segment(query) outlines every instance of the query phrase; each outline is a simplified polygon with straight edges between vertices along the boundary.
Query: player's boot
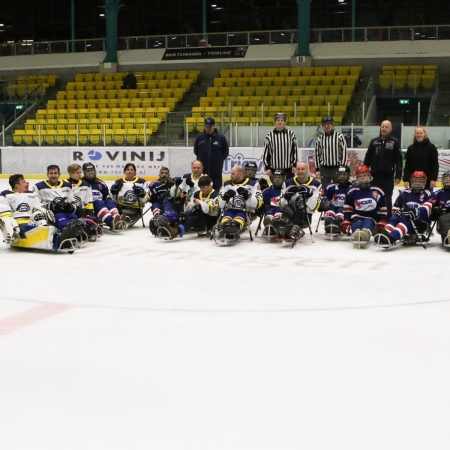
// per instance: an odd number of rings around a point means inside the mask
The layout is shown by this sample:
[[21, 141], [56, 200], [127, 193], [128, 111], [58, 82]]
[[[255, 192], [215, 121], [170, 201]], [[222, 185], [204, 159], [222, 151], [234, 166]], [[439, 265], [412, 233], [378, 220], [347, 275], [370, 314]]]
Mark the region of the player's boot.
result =
[[330, 236], [335, 237], [341, 234], [341, 222], [337, 220], [333, 220], [327, 219], [329, 220], [325, 220], [325, 234]]
[[82, 230], [81, 226], [77, 222], [77, 220], [70, 220], [65, 228], [64, 228], [59, 236], [58, 243], [58, 248], [62, 249], [73, 248], [76, 240], [78, 240], [78, 237], [81, 236]]
[[241, 232], [242, 231], [239, 222], [238, 222], [234, 220], [228, 220], [224, 222], [222, 222], [223, 232], [225, 236], [226, 239], [238, 239]]
[[124, 214], [115, 214], [114, 217], [112, 225], [112, 230], [116, 231], [125, 229], [127, 224], [127, 216]]
[[182, 225], [174, 226], [170, 225], [169, 220], [164, 216], [160, 214], [155, 219], [155, 225], [157, 229], [158, 238], [159, 237], [170, 240], [178, 236], [182, 237], [184, 234], [184, 228]]
[[447, 236], [443, 237], [442, 242], [445, 247], [450, 247], [450, 228], [447, 233]]
[[374, 236], [374, 244], [382, 248], [387, 248], [392, 247], [395, 243], [394, 239], [392, 237], [387, 230], [382, 230]]
[[276, 234], [276, 232], [273, 225], [274, 222], [274, 218], [272, 217], [265, 217], [263, 222], [264, 226], [262, 236], [267, 237], [275, 236]]

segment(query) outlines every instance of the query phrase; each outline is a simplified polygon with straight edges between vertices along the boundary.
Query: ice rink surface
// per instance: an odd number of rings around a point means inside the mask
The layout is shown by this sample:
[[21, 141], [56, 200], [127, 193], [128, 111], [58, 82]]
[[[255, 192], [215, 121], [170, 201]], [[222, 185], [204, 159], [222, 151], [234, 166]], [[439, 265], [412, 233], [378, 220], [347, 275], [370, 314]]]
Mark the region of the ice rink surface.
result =
[[[439, 235], [433, 236], [426, 251], [419, 246], [381, 250], [373, 246], [357, 251], [349, 241], [326, 241], [321, 227], [312, 242], [308, 234], [292, 249], [244, 235], [238, 245], [220, 248], [213, 241], [191, 235], [169, 242], [160, 242], [139, 224], [119, 235], [108, 234], [70, 255], [9, 249], [1, 243], [0, 354], [0, 448], [7, 450], [153, 449], [158, 450], [301, 450], [450, 449], [450, 296], [447, 285], [450, 253], [441, 247]], [[0, 180], [0, 188], [6, 189], [6, 180]]]

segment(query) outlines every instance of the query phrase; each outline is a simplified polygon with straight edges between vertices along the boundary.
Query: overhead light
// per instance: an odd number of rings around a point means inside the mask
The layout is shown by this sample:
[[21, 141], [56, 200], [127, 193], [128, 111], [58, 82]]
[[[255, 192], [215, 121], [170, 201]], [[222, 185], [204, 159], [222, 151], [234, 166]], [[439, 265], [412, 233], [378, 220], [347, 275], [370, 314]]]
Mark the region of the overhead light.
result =
[[3, 27], [4, 25], [5, 24], [0, 24], [0, 27]]
[[214, 4], [210, 6], [213, 8], [216, 8], [217, 6], [218, 5]]
[[105, 15], [106, 14], [102, 13], [98, 15], [101, 17], [105, 17]]

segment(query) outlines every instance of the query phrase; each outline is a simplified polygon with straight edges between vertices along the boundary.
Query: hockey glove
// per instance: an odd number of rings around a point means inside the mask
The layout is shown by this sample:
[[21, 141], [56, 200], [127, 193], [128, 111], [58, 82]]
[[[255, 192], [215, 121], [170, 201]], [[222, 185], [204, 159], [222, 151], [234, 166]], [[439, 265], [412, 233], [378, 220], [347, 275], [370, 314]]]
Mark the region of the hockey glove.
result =
[[269, 187], [267, 180], [265, 178], [261, 178], [259, 181], [259, 186], [261, 191], [265, 190], [268, 186]]
[[141, 198], [145, 196], [145, 189], [140, 185], [133, 184], [133, 191], [136, 196]]
[[318, 209], [319, 212], [323, 212], [328, 211], [331, 207], [331, 200], [326, 197], [322, 197], [320, 203], [320, 205]]
[[116, 195], [118, 195], [120, 188], [120, 186], [118, 182], [116, 182], [111, 186], [110, 190], [111, 194]]
[[[57, 197], [52, 200], [50, 207], [51, 211], [55, 213], [59, 213], [72, 212], [72, 207], [71, 209], [70, 205], [64, 197]], [[68, 212], [68, 208], [70, 208], [70, 212], [69, 210]]]
[[185, 180], [187, 185], [191, 188], [192, 188], [196, 185], [195, 184], [191, 179], [187, 179]]
[[408, 210], [403, 213], [403, 216], [413, 221], [418, 220], [419, 218], [419, 211], [417, 208], [413, 208], [415, 209]]
[[391, 215], [399, 217], [403, 217], [403, 212], [399, 209], [397, 209], [391, 213], [393, 214]]
[[346, 235], [350, 235], [351, 229], [351, 222], [347, 220], [344, 220], [341, 225], [342, 233]]
[[250, 195], [249, 191], [245, 188], [241, 186], [242, 187], [238, 187], [237, 192], [238, 194], [242, 196], [244, 200], [246, 200], [248, 199]]
[[236, 193], [235, 191], [230, 189], [231, 190], [226, 191], [222, 196], [222, 199], [226, 202], [227, 202], [233, 197], [237, 194]]

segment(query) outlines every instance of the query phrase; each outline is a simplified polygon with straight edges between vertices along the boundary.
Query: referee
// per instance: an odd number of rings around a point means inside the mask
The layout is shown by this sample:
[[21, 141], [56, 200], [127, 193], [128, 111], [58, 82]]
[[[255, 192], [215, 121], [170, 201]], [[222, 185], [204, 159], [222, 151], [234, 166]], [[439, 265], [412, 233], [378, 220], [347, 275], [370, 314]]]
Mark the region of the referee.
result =
[[297, 157], [298, 150], [296, 137], [292, 130], [285, 128], [286, 122], [286, 114], [279, 112], [274, 116], [275, 129], [269, 132], [265, 139], [264, 148], [263, 161], [266, 173], [268, 176], [272, 176], [274, 170], [283, 170], [286, 175], [286, 179], [292, 178], [293, 174], [292, 170], [295, 166], [298, 158]]
[[335, 130], [334, 129], [334, 122], [332, 116], [327, 116], [322, 118], [321, 122], [324, 133], [322, 136], [318, 137], [315, 143], [315, 150], [316, 178], [320, 178], [323, 187], [333, 182], [336, 176], [337, 168], [341, 165], [346, 165], [346, 152], [347, 148], [345, 139], [343, 135]]

